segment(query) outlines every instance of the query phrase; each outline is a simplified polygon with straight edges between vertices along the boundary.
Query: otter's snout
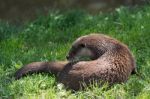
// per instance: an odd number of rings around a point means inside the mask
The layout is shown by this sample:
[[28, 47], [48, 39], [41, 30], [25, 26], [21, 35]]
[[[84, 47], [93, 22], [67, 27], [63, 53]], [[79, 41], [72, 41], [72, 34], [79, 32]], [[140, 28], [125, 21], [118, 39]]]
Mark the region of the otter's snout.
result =
[[74, 57], [72, 55], [68, 54], [66, 57], [66, 59], [70, 61], [74, 60]]
[[67, 54], [66, 59], [69, 60], [69, 55], [68, 56]]

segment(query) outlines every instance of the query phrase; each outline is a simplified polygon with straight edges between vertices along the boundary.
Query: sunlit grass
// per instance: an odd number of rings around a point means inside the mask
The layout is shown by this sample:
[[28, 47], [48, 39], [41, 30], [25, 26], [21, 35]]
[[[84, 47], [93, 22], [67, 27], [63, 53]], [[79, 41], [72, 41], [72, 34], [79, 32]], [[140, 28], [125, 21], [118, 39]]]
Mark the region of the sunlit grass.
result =
[[[142, 6], [144, 7], [130, 9], [126, 8], [120, 8], [113, 12], [109, 13], [94, 15], [90, 15], [84, 12], [80, 11], [73, 11], [62, 13], [52, 13], [47, 16], [41, 16], [36, 20], [24, 26], [13, 26], [7, 23], [0, 22], [0, 81], [0, 99], [2, 98], [37, 99], [45, 98], [46, 99], [61, 99], [65, 98], [74, 99], [96, 99], [117, 99], [136, 99], [148, 99], [150, 96], [150, 28], [150, 6]], [[99, 87], [95, 85], [84, 90], [73, 92], [58, 84], [56, 78], [51, 74], [34, 74], [30, 76], [25, 77], [19, 80], [14, 80], [13, 76], [16, 70], [25, 64], [35, 61], [44, 61], [61, 60], [65, 60], [65, 56], [70, 48], [72, 42], [79, 36], [88, 34], [95, 32], [103, 33], [118, 39], [128, 45], [135, 57], [137, 62], [137, 66], [138, 72], [141, 76], [136, 76], [134, 75], [130, 77], [127, 83], [122, 84], [118, 84], [109, 88], [106, 86]]]

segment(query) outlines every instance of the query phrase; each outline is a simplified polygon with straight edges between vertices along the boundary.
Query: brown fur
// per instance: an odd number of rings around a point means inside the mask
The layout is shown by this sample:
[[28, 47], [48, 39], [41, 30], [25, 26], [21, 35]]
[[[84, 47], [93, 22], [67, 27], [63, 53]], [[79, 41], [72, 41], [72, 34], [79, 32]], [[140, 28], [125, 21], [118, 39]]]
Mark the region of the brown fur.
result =
[[60, 62], [33, 62], [29, 64], [24, 66], [18, 70], [17, 71], [15, 74], [15, 79], [19, 79], [27, 74], [38, 73], [43, 72], [48, 73], [52, 73], [57, 76], [60, 71], [62, 71], [62, 70], [64, 67], [68, 62], [66, 61], [62, 62], [58, 61]]
[[91, 54], [90, 58], [93, 60], [87, 61], [82, 61], [71, 63], [73, 62], [64, 62], [66, 63], [58, 62], [50, 62], [46, 63], [42, 62], [36, 63], [32, 63], [28, 65], [25, 66], [16, 72], [16, 75], [15, 75], [17, 79], [30, 72], [32, 73], [35, 72], [51, 72], [57, 75], [58, 79], [58, 81], [62, 83], [72, 89], [76, 90], [80, 89], [83, 85], [83, 83], [87, 84], [87, 85], [94, 81], [100, 81], [107, 82], [111, 85], [117, 83], [119, 83], [126, 82], [131, 73], [135, 71], [135, 62], [133, 57], [127, 46], [120, 42], [110, 37], [106, 36], [102, 34], [92, 34], [84, 36], [83, 36], [79, 38], [74, 42], [72, 47], [67, 57], [68, 60], [74, 60], [80, 54], [76, 54], [83, 48], [86, 48], [90, 50], [92, 54]]

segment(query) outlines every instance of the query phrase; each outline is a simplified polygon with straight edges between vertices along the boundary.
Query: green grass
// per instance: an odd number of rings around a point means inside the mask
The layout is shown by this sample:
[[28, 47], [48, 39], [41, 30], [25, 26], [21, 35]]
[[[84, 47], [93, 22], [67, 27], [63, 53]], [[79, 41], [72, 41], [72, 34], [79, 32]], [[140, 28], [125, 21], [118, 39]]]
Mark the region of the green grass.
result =
[[[120, 8], [113, 12], [109, 13], [94, 15], [90, 15], [85, 12], [79, 11], [73, 11], [61, 13], [52, 13], [47, 16], [42, 16], [33, 22], [27, 24], [22, 26], [15, 26], [4, 22], [0, 22], [0, 85], [0, 99], [5, 98], [15, 98], [40, 99], [43, 97], [46, 99], [60, 99], [64, 98], [75, 99], [88, 99], [102, 98], [109, 99], [136, 99], [148, 99], [150, 96], [150, 6], [141, 6], [143, 7], [129, 9], [127, 8]], [[45, 74], [33, 74], [32, 76], [28, 76], [16, 81], [12, 75], [16, 72], [15, 71], [24, 65], [34, 61], [44, 61], [61, 60], [65, 60], [65, 57], [70, 48], [72, 42], [79, 36], [88, 34], [94, 32], [103, 33], [110, 36], [114, 37], [128, 45], [135, 57], [137, 62], [137, 67], [140, 77], [134, 75], [129, 78], [128, 82], [123, 84], [119, 84], [114, 86], [108, 90], [106, 85], [100, 88], [95, 85], [93, 85], [85, 90], [72, 93], [71, 90], [67, 90], [60, 84], [57, 83], [55, 78], [53, 75]]]

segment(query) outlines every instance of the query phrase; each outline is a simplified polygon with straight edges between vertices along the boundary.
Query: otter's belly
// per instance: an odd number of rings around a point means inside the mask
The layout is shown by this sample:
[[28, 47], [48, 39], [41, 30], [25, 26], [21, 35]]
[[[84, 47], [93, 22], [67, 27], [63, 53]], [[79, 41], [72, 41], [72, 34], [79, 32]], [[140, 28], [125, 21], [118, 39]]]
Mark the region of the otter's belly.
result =
[[90, 62], [80, 62], [76, 64], [70, 65], [72, 64], [66, 65], [66, 66], [63, 71], [59, 74], [58, 78], [59, 82], [64, 84], [66, 86], [72, 89], [77, 90], [82, 88], [86, 85], [92, 84], [92, 83], [96, 81], [97, 82], [101, 85], [101, 83], [107, 82], [111, 85], [115, 83], [119, 83], [124, 82], [129, 78], [127, 77], [131, 74], [129, 72], [125, 72], [129, 70], [125, 70], [124, 72], [120, 72], [119, 73], [120, 69], [118, 70], [115, 68], [117, 67], [106, 63], [105, 61], [105, 64], [102, 64], [102, 62], [92, 61]]

